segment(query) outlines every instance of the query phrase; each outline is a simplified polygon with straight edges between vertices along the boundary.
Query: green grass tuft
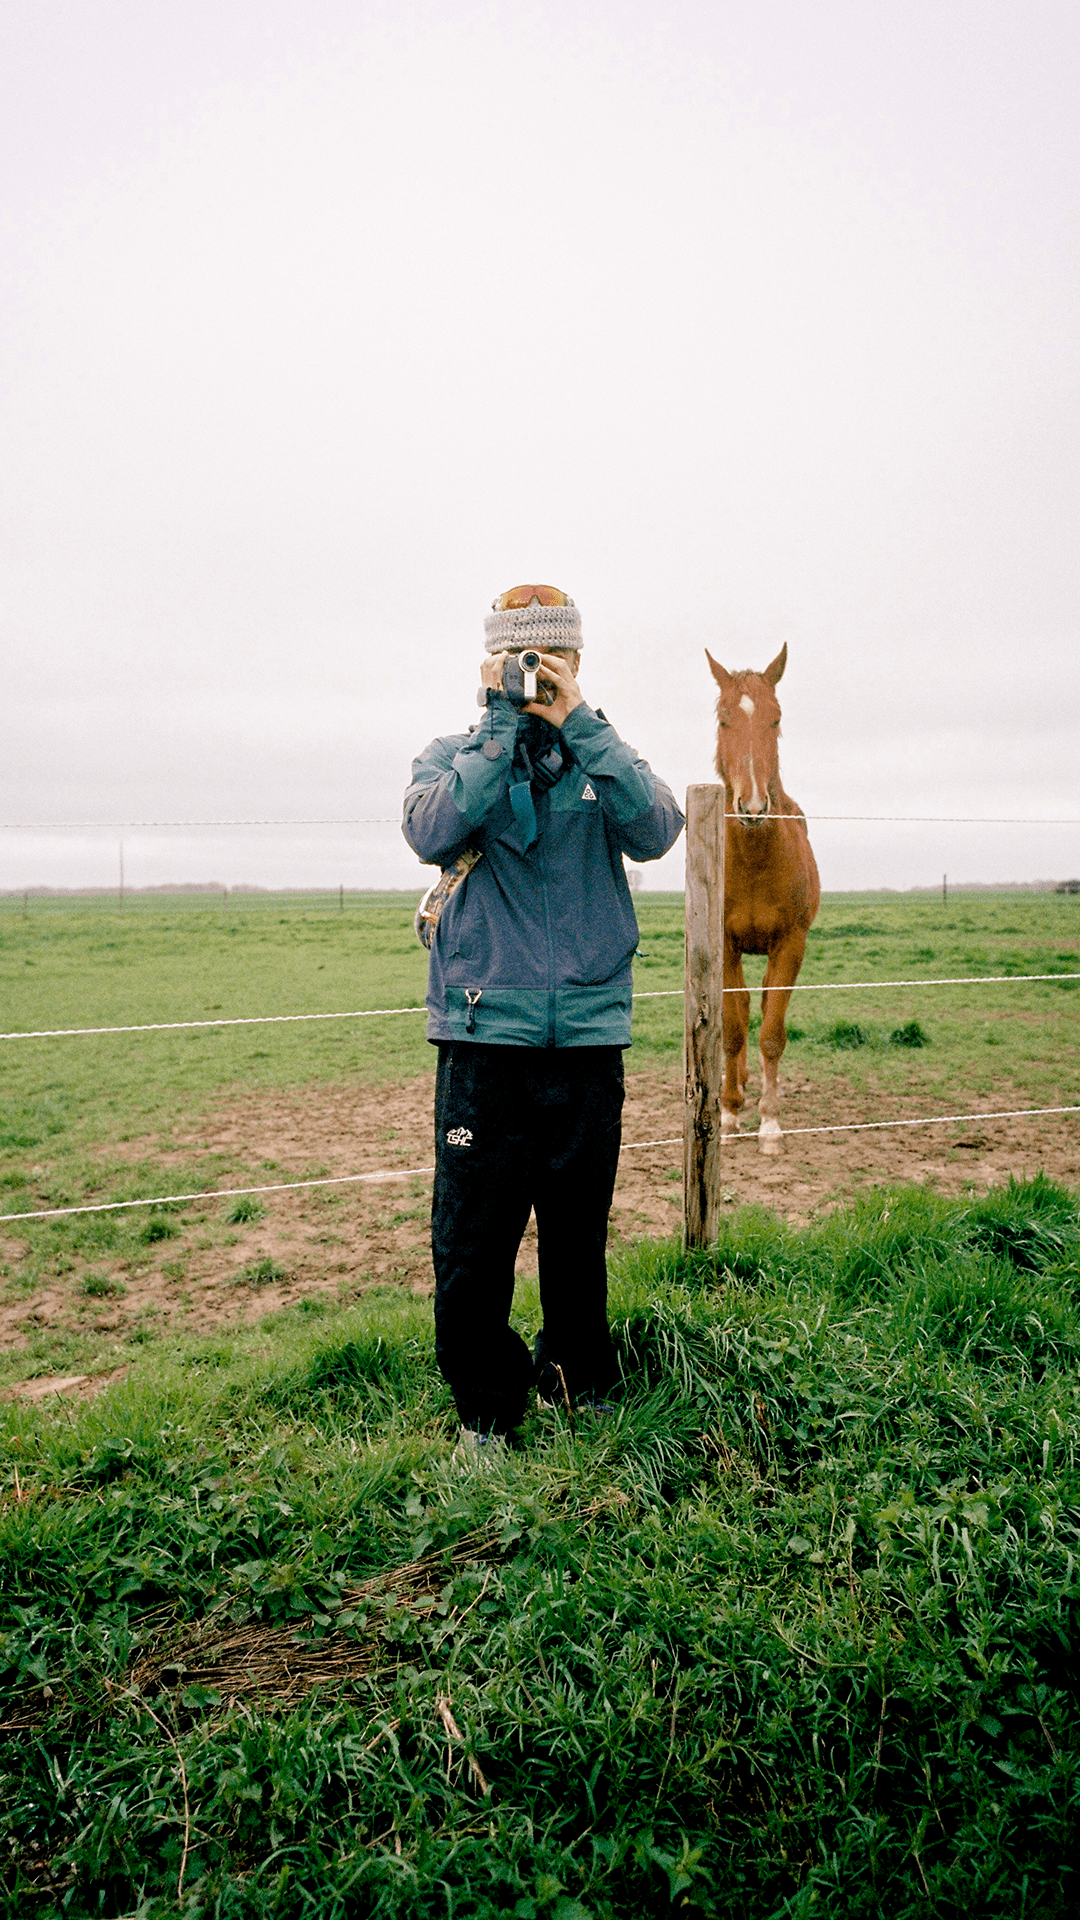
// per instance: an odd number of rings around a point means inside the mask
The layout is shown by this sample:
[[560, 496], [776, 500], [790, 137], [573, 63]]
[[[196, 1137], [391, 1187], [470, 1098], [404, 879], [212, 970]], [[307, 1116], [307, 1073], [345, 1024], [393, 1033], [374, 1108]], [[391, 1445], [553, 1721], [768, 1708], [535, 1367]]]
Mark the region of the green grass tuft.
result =
[[256, 1223], [265, 1217], [266, 1207], [255, 1195], [241, 1195], [226, 1215], [231, 1224], [245, 1224]]
[[860, 1023], [848, 1020], [838, 1020], [829, 1027], [825, 1035], [826, 1044], [836, 1050], [849, 1050], [869, 1045], [871, 1038], [869, 1030]]
[[263, 1256], [244, 1267], [238, 1277], [238, 1284], [257, 1288], [284, 1280], [287, 1276], [286, 1268], [270, 1256]]
[[174, 1237], [179, 1233], [180, 1229], [176, 1221], [155, 1207], [150, 1213], [141, 1229], [139, 1237], [144, 1243], [153, 1244]]
[[889, 1032], [890, 1044], [897, 1047], [914, 1048], [922, 1048], [929, 1044], [929, 1038], [918, 1020], [911, 1020]]

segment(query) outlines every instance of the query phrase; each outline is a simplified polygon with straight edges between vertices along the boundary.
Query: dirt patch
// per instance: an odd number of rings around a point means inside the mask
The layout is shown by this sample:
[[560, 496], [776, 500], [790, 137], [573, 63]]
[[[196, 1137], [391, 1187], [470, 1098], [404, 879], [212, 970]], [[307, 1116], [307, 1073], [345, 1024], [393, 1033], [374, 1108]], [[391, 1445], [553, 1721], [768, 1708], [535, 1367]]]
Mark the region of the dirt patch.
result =
[[[223, 1189], [386, 1169], [402, 1177], [381, 1183], [306, 1188], [257, 1196], [261, 1217], [233, 1222], [234, 1201], [209, 1197], [175, 1218], [179, 1232], [135, 1261], [98, 1258], [0, 1305], [0, 1347], [18, 1350], [40, 1336], [74, 1332], [101, 1340], [104, 1353], [167, 1331], [197, 1332], [251, 1322], [302, 1299], [347, 1300], [383, 1284], [425, 1295], [432, 1287], [428, 1237], [433, 1077], [427, 1073], [407, 1083], [382, 1087], [330, 1085], [235, 1094], [207, 1111], [196, 1128], [183, 1120], [169, 1138], [128, 1142], [125, 1153], [160, 1166], [167, 1194], [169, 1169], [197, 1154], [218, 1156], [226, 1172], [214, 1183]], [[1080, 1126], [1075, 1115], [846, 1134], [789, 1134], [779, 1159], [762, 1157], [749, 1131], [725, 1149], [722, 1192], [725, 1209], [758, 1202], [799, 1224], [865, 1186], [920, 1181], [948, 1194], [983, 1190], [1009, 1177], [1042, 1171], [1069, 1186], [1080, 1186]], [[682, 1075], [649, 1069], [628, 1074], [623, 1153], [610, 1224], [613, 1245], [681, 1230]], [[903, 1116], [906, 1103], [832, 1078], [826, 1087], [795, 1071], [785, 1079], [784, 1125], [789, 1129]], [[517, 1264], [522, 1275], [536, 1272], [536, 1226], [529, 1224]], [[991, 1101], [960, 1103], [993, 1107], [1030, 1105], [1023, 1095], [1003, 1086]], [[906, 1108], [911, 1116], [926, 1109], [926, 1097]]]
[[35, 1402], [59, 1395], [67, 1399], [90, 1399], [125, 1376], [128, 1370], [125, 1365], [102, 1373], [92, 1375], [44, 1376], [18, 1382], [0, 1392], [0, 1399]]
[[[723, 1153], [723, 1201], [728, 1208], [760, 1203], [797, 1225], [848, 1198], [860, 1187], [916, 1182], [950, 1195], [986, 1189], [1009, 1178], [1043, 1171], [1068, 1186], [1080, 1185], [1080, 1115], [900, 1128], [861, 1133], [786, 1133], [782, 1155], [772, 1159], [759, 1154], [755, 1138], [757, 1113], [748, 1107], [742, 1131]], [[612, 1227], [629, 1238], [682, 1226], [681, 1151], [677, 1146], [623, 1154], [616, 1191]], [[870, 1122], [916, 1116], [937, 1101], [905, 1101], [855, 1090], [839, 1076], [825, 1087], [794, 1071], [783, 1082], [785, 1129], [824, 1127], [838, 1122]], [[642, 1074], [629, 1077], [624, 1143], [679, 1135], [682, 1123], [682, 1081]], [[989, 1107], [1032, 1104], [1013, 1088], [1002, 1088]]]

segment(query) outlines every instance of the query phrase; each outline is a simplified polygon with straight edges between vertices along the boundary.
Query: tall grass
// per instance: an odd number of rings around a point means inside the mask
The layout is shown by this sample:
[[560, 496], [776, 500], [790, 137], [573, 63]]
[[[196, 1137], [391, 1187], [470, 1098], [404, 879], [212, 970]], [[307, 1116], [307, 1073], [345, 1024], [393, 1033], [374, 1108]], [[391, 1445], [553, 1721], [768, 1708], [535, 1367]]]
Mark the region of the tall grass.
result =
[[[1077, 1908], [1077, 1625], [1080, 1223], [1075, 1198], [1040, 1177], [966, 1206], [911, 1189], [876, 1195], [801, 1232], [744, 1212], [707, 1256], [642, 1245], [617, 1270], [612, 1306], [625, 1378], [612, 1416], [532, 1415], [517, 1449], [480, 1474], [451, 1469], [452, 1411], [432, 1363], [426, 1310], [389, 1292], [348, 1313], [285, 1314], [248, 1333], [158, 1348], [121, 1387], [81, 1410], [3, 1408], [3, 1716], [11, 1724], [0, 1767], [7, 1914], [51, 1916], [458, 1916], [558, 1920], [649, 1915], [1064, 1916]], [[293, 1623], [301, 1643], [356, 1651], [352, 1681], [287, 1701], [228, 1698], [204, 1683], [130, 1691], [130, 1670], [164, 1622], [208, 1618], [256, 1633]], [[420, 1554], [442, 1565], [427, 1598], [355, 1584]]]

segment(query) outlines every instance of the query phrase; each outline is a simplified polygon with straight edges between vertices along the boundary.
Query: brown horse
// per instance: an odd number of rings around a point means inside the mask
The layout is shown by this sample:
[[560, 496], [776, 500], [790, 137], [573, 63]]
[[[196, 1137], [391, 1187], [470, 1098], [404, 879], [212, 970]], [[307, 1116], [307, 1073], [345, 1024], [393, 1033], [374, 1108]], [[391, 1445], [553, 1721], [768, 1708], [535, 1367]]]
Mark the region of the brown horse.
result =
[[779, 1106], [778, 1065], [786, 1044], [785, 1014], [804, 955], [807, 935], [820, 903], [820, 882], [804, 816], [781, 785], [778, 762], [780, 708], [774, 690], [786, 666], [786, 645], [763, 673], [730, 673], [705, 651], [719, 688], [716, 769], [726, 789], [723, 1038], [725, 1069], [721, 1117], [721, 1137], [735, 1133], [746, 1090], [749, 996], [742, 968], [743, 953], [768, 955], [763, 985], [760, 1043], [762, 1082], [758, 1144], [762, 1153], [780, 1153], [782, 1146]]

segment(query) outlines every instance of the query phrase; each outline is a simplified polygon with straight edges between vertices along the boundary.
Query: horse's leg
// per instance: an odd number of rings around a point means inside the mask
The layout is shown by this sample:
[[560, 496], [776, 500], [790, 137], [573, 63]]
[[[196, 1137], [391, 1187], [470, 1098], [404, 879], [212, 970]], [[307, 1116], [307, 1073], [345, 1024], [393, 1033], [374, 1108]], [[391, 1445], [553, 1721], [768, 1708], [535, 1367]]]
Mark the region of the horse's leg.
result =
[[769, 955], [762, 987], [773, 991], [763, 991], [760, 1042], [762, 1085], [760, 1104], [759, 1151], [769, 1154], [782, 1152], [782, 1131], [779, 1118], [780, 1107], [778, 1066], [786, 1045], [785, 1015], [805, 952], [806, 936], [804, 929], [798, 929], [785, 937]]
[[749, 996], [743, 972], [741, 951], [725, 941], [724, 970], [724, 994], [722, 1024], [725, 1067], [721, 1111], [721, 1138], [737, 1132], [737, 1117], [743, 1105], [747, 1074], [746, 1047], [749, 1018]]

